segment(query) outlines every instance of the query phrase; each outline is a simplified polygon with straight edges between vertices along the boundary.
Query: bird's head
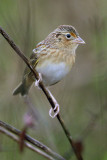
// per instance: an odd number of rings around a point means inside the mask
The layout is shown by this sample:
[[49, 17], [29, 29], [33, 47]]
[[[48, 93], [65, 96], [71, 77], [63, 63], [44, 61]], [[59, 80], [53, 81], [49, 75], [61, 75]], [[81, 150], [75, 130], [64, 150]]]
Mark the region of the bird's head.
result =
[[52, 42], [52, 47], [53, 45], [60, 49], [64, 49], [75, 50], [79, 44], [85, 44], [84, 40], [80, 37], [78, 33], [74, 27], [70, 25], [61, 25], [57, 28], [51, 33], [49, 35], [47, 38], [48, 42]]

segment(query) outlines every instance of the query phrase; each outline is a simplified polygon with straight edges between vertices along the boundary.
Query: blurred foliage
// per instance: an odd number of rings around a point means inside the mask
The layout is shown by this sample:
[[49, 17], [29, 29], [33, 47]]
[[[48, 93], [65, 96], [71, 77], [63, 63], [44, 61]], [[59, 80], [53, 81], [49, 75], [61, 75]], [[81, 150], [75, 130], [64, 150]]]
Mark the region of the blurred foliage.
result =
[[[86, 45], [78, 47], [77, 53], [76, 62], [69, 75], [59, 83], [51, 87], [50, 89], [57, 99], [61, 107], [61, 114], [72, 135], [73, 139], [81, 141], [83, 145], [83, 157], [87, 160], [107, 160], [107, 87], [107, 16], [107, 4], [106, 0], [53, 0], [4, 0], [0, 0], [0, 24], [12, 38], [25, 54], [29, 56], [37, 43], [43, 39], [60, 24], [70, 24], [76, 27], [82, 38], [86, 41]], [[14, 97], [12, 95], [12, 91], [21, 80], [21, 78], [25, 65], [23, 61], [17, 56], [0, 34], [0, 119], [20, 129], [23, 127], [23, 116], [27, 109], [23, 101], [23, 99], [18, 96]], [[38, 120], [36, 124], [36, 130], [29, 130], [29, 134], [41, 141], [57, 152], [67, 157], [67, 160], [74, 160], [75, 156], [70, 154], [71, 150], [62, 129], [56, 119], [51, 119], [48, 114], [50, 106], [42, 92], [34, 87], [31, 88], [30, 94], [38, 112]], [[0, 159], [5, 160], [22, 160], [35, 159], [39, 160], [43, 159], [35, 153], [26, 149], [23, 154], [20, 154], [17, 144], [4, 135], [0, 134]]]

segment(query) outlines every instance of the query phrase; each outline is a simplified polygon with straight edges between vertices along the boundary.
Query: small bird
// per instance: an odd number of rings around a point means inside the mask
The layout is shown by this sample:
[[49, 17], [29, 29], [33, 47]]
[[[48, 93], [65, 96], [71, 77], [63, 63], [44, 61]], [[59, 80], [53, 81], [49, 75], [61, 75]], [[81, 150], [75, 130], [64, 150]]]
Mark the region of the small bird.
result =
[[[33, 53], [31, 54], [30, 59], [32, 66], [36, 69], [38, 73], [41, 73], [43, 82], [45, 86], [50, 86], [55, 84], [58, 82], [68, 74], [72, 67], [75, 61], [75, 51], [79, 44], [85, 44], [85, 42], [80, 38], [78, 33], [74, 27], [70, 25], [61, 25], [57, 28], [46, 37], [46, 39], [37, 44], [36, 48], [34, 50], [33, 48]], [[13, 95], [16, 95], [20, 93], [22, 96], [28, 94], [28, 92], [35, 79], [33, 75], [28, 67], [26, 67], [22, 80], [22, 81], [18, 86], [13, 92]]]
[[[70, 25], [61, 25], [57, 28], [46, 37], [46, 39], [45, 39], [39, 43], [38, 43], [30, 57], [30, 61], [32, 65], [36, 70], [37, 72], [41, 74], [42, 78], [42, 80], [45, 86], [50, 86], [55, 84], [58, 82], [67, 75], [70, 71], [75, 61], [75, 56], [76, 56], [75, 52], [79, 44], [85, 44], [84, 40], [80, 38], [79, 34], [78, 33], [74, 27]], [[24, 73], [22, 80], [22, 81], [18, 86], [13, 92], [13, 95], [21, 94], [22, 96], [27, 95], [30, 88], [33, 83], [34, 81], [35, 83], [35, 78], [33, 74], [28, 67], [26, 67]]]

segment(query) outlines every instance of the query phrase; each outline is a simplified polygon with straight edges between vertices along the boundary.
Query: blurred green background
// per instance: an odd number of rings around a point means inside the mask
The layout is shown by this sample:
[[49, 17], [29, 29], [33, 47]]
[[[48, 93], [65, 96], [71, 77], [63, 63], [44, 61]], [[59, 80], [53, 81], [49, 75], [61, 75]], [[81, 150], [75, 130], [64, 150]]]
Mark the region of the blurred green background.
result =
[[[83, 153], [84, 160], [107, 160], [107, 1], [105, 0], [99, 1], [101, 0], [0, 0], [0, 24], [4, 29], [8, 33], [23, 52], [29, 57], [33, 48], [35, 48], [36, 44], [42, 40], [60, 24], [69, 24], [75, 26], [81, 37], [85, 40], [86, 44], [78, 47], [77, 51], [76, 62], [68, 76], [59, 83], [51, 87], [50, 89], [58, 101], [61, 107], [60, 113], [64, 120], [66, 125], [69, 129], [72, 136], [75, 141], [81, 141], [83, 148]], [[4, 121], [14, 126], [19, 129], [22, 129], [24, 125], [23, 120], [23, 116], [26, 112], [27, 108], [23, 101], [23, 99], [18, 96], [12, 96], [12, 92], [13, 90], [21, 80], [25, 66], [24, 62], [20, 59], [0, 34], [0, 120]], [[67, 160], [75, 160], [75, 156], [70, 154], [71, 149], [62, 129], [56, 118], [52, 120], [49, 116], [48, 113], [50, 106], [46, 98], [42, 92], [33, 86], [30, 91], [30, 95], [36, 108], [38, 111], [38, 119], [36, 125], [36, 129], [30, 130], [30, 128], [28, 133], [48, 146], [61, 155], [66, 157]], [[20, 154], [18, 146], [15, 142], [4, 135], [0, 133], [0, 159], [5, 160], [30, 160], [28, 159], [44, 160], [44, 158], [33, 152], [25, 148], [24, 153]]]

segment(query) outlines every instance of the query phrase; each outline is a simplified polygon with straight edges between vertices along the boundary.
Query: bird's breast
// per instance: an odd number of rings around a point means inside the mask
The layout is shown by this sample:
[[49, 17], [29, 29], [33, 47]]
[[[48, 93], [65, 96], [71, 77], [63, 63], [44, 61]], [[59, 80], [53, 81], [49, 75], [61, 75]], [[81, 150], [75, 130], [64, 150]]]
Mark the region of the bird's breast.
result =
[[71, 69], [72, 66], [75, 61], [75, 57], [71, 55], [72, 56], [67, 56], [64, 54], [65, 55], [55, 57], [55, 54], [53, 57], [52, 55], [46, 58], [45, 58], [38, 62], [37, 67], [36, 65], [36, 70], [40, 73], [42, 74], [43, 82], [46, 86], [48, 86], [52, 85], [56, 83], [66, 76]]

